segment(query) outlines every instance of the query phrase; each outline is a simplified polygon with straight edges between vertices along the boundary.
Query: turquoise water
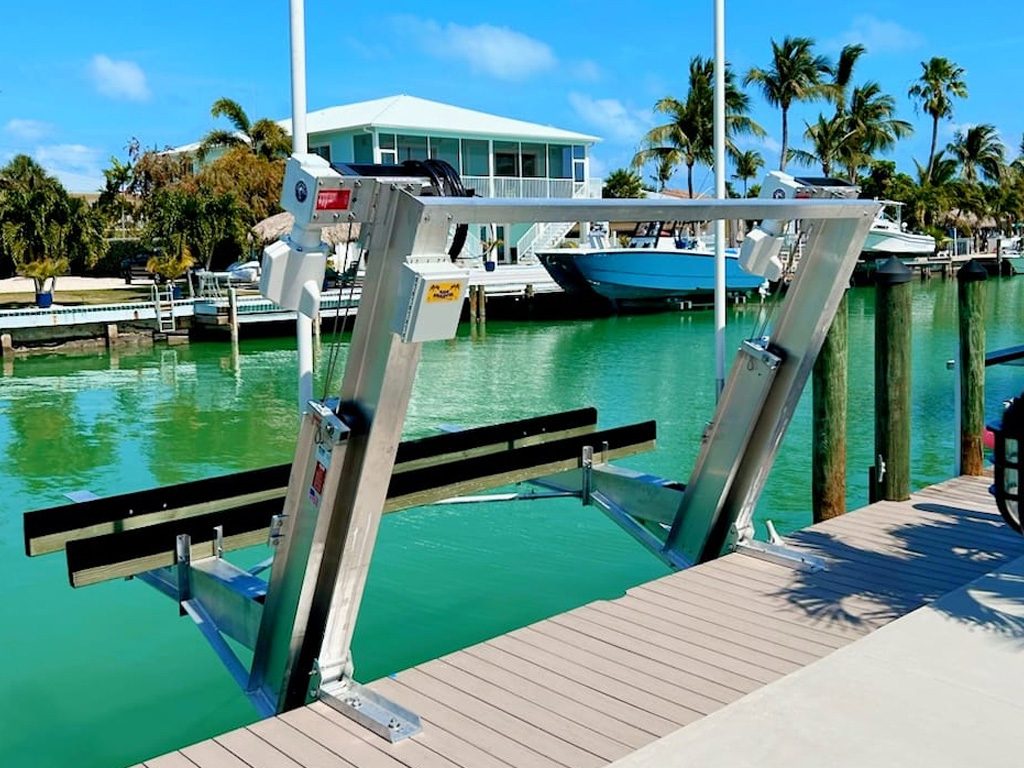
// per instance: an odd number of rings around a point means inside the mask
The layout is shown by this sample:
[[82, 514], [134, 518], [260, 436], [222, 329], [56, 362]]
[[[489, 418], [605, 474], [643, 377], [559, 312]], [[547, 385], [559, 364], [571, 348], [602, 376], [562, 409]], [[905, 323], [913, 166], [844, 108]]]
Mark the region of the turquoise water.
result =
[[[84, 489], [104, 495], [287, 461], [294, 447], [294, 344], [286, 339], [244, 341], [236, 359], [227, 344], [211, 343], [112, 356], [19, 358], [0, 378], [0, 451], [8, 470], [0, 478], [0, 567], [6, 607], [0, 626], [0, 763], [6, 766], [122, 766], [252, 721], [254, 713], [188, 619], [179, 619], [174, 604], [138, 582], [114, 582], [72, 591], [61, 555], [27, 559], [22, 547], [21, 512], [64, 502], [63, 492]], [[424, 508], [384, 518], [355, 642], [357, 677], [367, 681], [594, 599], [615, 597], [631, 586], [664, 573], [663, 567], [593, 509], [564, 501]], [[489, 323], [485, 333], [426, 346], [406, 424], [408, 436], [428, 434], [440, 423], [476, 425], [588, 405], [597, 406], [603, 427], [654, 418], [659, 424], [658, 450], [623, 463], [677, 479], [687, 478], [713, 401], [712, 317], [710, 312], [543, 323]], [[937, 282], [914, 285], [913, 483], [919, 487], [948, 477], [952, 467], [953, 379], [944, 366], [956, 346], [955, 285]], [[873, 293], [859, 288], [850, 296], [851, 376], [850, 507], [866, 503], [866, 467], [872, 462]], [[758, 517], [772, 519], [783, 532], [809, 523], [810, 394], [797, 411], [764, 495]], [[990, 349], [1024, 342], [1024, 279], [990, 282], [987, 335]], [[1023, 387], [1021, 368], [989, 371], [988, 413], [997, 414], [1000, 400]], [[730, 316], [730, 348], [755, 326], [756, 312], [746, 309]], [[256, 547], [241, 556], [252, 561], [265, 553]]]

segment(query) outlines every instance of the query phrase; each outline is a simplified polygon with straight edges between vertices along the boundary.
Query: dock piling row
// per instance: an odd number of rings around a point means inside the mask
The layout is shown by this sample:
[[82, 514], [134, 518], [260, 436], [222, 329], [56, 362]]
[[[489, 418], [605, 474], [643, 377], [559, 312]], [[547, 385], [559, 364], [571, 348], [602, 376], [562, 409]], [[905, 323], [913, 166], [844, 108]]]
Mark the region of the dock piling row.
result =
[[812, 488], [812, 509], [814, 522], [820, 522], [846, 513], [847, 412], [848, 408], [848, 323], [847, 294], [844, 295], [813, 369]]
[[872, 502], [881, 500], [904, 501], [910, 497], [910, 410], [911, 360], [911, 324], [912, 272], [896, 258], [890, 258], [878, 269], [876, 275], [875, 360], [875, 462], [870, 475], [870, 498]]
[[978, 476], [983, 475], [983, 433], [984, 427], [985, 339], [984, 315], [987, 272], [977, 261], [971, 260], [957, 272], [958, 290], [959, 354], [960, 400], [960, 474]]

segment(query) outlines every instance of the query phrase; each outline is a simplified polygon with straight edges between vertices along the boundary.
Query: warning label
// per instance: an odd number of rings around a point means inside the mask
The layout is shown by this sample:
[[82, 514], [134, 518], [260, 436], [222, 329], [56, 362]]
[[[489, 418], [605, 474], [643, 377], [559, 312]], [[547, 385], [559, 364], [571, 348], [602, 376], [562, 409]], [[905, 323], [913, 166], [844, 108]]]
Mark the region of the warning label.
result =
[[428, 303], [453, 302], [461, 299], [461, 293], [462, 285], [458, 282], [437, 282], [428, 284], [426, 302]]
[[309, 500], [317, 507], [319, 507], [322, 495], [327, 468], [319, 461], [317, 461], [314, 471], [309, 493]]

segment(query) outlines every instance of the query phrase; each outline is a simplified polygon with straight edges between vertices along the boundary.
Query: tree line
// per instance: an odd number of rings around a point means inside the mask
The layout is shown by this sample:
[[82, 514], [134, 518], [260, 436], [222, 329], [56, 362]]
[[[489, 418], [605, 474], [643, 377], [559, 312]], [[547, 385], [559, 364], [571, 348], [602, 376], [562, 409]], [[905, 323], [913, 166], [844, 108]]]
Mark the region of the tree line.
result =
[[223, 97], [212, 104], [211, 115], [226, 118], [232, 128], [211, 130], [193, 153], [144, 148], [136, 138], [128, 142], [126, 159], [111, 158], [109, 167], [103, 171], [106, 184], [94, 204], [68, 193], [58, 181], [27, 155], [18, 155], [0, 169], [0, 278], [16, 274], [34, 278], [37, 294], [53, 291], [56, 277], [69, 271], [81, 274], [91, 269], [116, 275], [122, 257], [150, 252], [149, 270], [174, 280], [193, 266], [225, 265], [258, 244], [251, 242], [251, 227], [278, 211], [285, 159], [291, 151], [291, 137], [276, 123], [268, 119], [251, 120], [239, 104]]
[[[845, 46], [834, 61], [816, 52], [812, 38], [786, 37], [780, 42], [771, 40], [771, 57], [765, 67], [753, 67], [742, 77], [742, 85], [754, 88], [780, 114], [781, 144], [777, 167], [784, 172], [790, 162], [818, 170], [827, 177], [839, 177], [861, 186], [863, 197], [895, 200], [906, 204], [906, 220], [910, 226], [940, 235], [953, 225], [968, 233], [990, 223], [1010, 234], [1024, 217], [1024, 140], [1018, 157], [1012, 161], [993, 124], [981, 124], [958, 130], [946, 148], [938, 145], [940, 122], [953, 118], [956, 102], [969, 96], [964, 69], [944, 56], [921, 61], [921, 72], [906, 93], [920, 112], [930, 120], [930, 151], [924, 162], [915, 161], [915, 174], [898, 172], [894, 162], [879, 158], [913, 133], [913, 124], [897, 116], [896, 100], [875, 81], [856, 82], [857, 63], [868, 52], [860, 43]], [[650, 189], [662, 191], [678, 169], [685, 168], [688, 195], [694, 196], [694, 169], [698, 166], [714, 169], [714, 62], [697, 55], [690, 60], [686, 93], [681, 99], [670, 95], [655, 102], [654, 111], [666, 119], [645, 133], [629, 167], [617, 169], [607, 176], [604, 195], [612, 197], [639, 196], [645, 187], [641, 172], [649, 171]], [[751, 184], [767, 165], [764, 157], [755, 150], [740, 151], [737, 137], [764, 138], [766, 130], [749, 116], [750, 98], [727, 63], [726, 68], [726, 149], [732, 165], [731, 181], [742, 184], [742, 192], [729, 183], [731, 196], [757, 196], [760, 186]], [[826, 106], [813, 121], [804, 122], [803, 146], [791, 146], [790, 111], [795, 104], [822, 101]]]

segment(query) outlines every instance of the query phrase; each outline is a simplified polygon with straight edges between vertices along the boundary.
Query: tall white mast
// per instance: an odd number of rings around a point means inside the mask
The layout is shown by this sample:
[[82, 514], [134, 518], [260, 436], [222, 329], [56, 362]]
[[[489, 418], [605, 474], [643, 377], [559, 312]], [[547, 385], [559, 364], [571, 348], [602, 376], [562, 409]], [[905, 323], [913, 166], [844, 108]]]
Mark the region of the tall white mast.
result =
[[[725, 21], [724, 0], [715, 0], [714, 21], [715, 53], [714, 76], [714, 155], [716, 199], [726, 199], [725, 159], [726, 132], [725, 127]], [[725, 375], [726, 282], [725, 277], [725, 220], [715, 220], [715, 283], [714, 306], [715, 330], [716, 400], [721, 394], [724, 387]]]
[[[308, 149], [306, 122], [307, 109], [306, 104], [305, 42], [304, 27], [304, 0], [290, 0], [291, 91], [292, 101], [292, 154], [306, 153]], [[308, 402], [313, 398], [313, 318], [297, 312], [296, 331], [298, 362], [298, 400], [300, 414], [306, 411]]]

